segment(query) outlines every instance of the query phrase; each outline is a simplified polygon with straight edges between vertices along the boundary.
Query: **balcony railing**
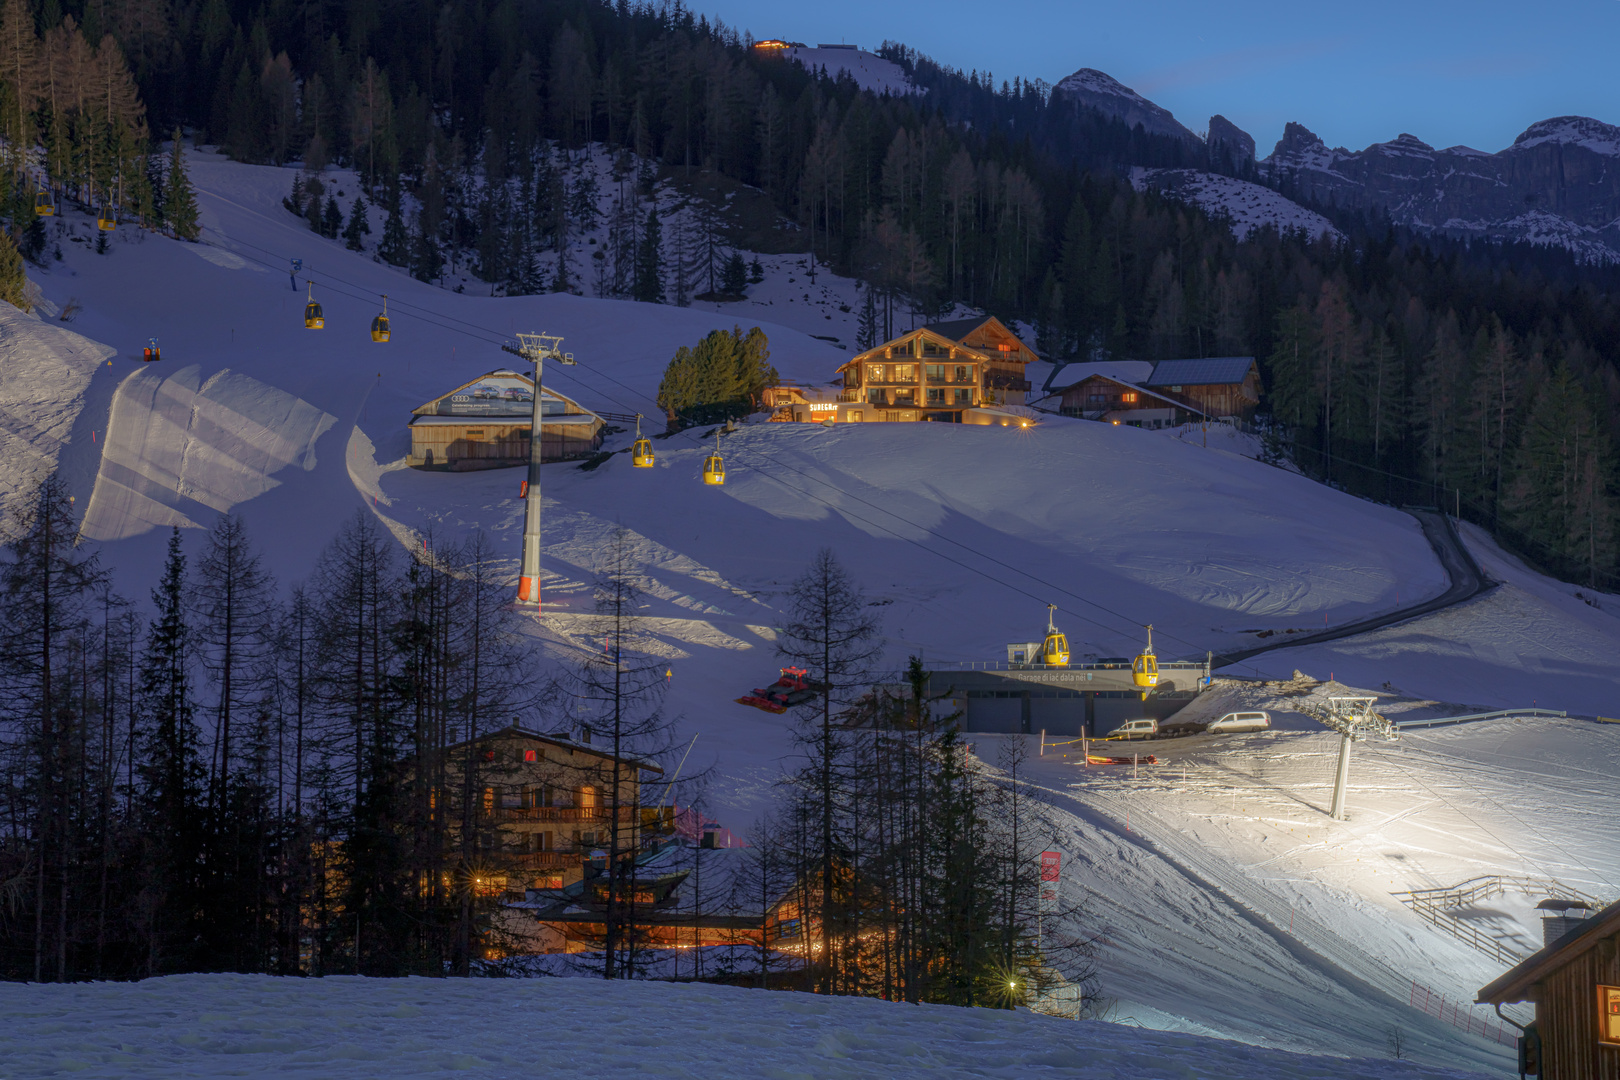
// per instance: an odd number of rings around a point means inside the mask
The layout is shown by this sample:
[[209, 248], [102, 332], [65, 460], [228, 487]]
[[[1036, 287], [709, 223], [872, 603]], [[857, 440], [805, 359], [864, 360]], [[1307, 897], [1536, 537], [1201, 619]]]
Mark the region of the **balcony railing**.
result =
[[[532, 807], [528, 808], [500, 808], [493, 812], [499, 821], [568, 824], [584, 823], [588, 824], [607, 823], [614, 818], [610, 807]], [[671, 807], [627, 807], [619, 807], [618, 820], [623, 824], [635, 824], [638, 820], [643, 828], [656, 829], [673, 829], [675, 810]]]
[[584, 860], [582, 852], [565, 852], [547, 851], [504, 855], [500, 858], [502, 863], [508, 863], [515, 869], [539, 871], [556, 870], [564, 870], [581, 866]]

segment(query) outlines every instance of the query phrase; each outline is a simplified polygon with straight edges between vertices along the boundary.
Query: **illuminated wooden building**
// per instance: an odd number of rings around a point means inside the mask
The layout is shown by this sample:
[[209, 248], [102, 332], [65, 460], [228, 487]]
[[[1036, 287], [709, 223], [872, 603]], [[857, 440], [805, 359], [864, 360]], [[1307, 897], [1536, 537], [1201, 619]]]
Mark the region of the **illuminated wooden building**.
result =
[[1003, 405], [1022, 405], [1029, 385], [1023, 373], [1035, 354], [992, 316], [916, 328], [850, 359], [837, 370], [843, 385], [836, 391], [810, 387], [779, 387], [767, 392], [767, 400], [777, 408], [773, 419], [821, 422], [903, 422], [926, 421], [1016, 426], [1027, 422], [1025, 417], [1002, 410]]
[[1496, 1006], [1526, 1001], [1535, 1003], [1535, 1019], [1520, 1039], [1520, 1073], [1544, 1080], [1620, 1080], [1620, 903], [1613, 904], [1584, 919], [1571, 916], [1569, 910], [1585, 906], [1552, 900], [1540, 906], [1554, 909], [1544, 921], [1544, 947], [1479, 991], [1478, 1003]]
[[[646, 835], [667, 833], [672, 825], [672, 810], [642, 806], [641, 785], [662, 774], [660, 766], [632, 756], [620, 755], [567, 734], [534, 731], [515, 725], [447, 748], [442, 754], [442, 775], [430, 783], [435, 811], [444, 806], [448, 853], [459, 852], [465, 823], [471, 822], [485, 891], [521, 896], [530, 888], [561, 888], [581, 880], [589, 853], [611, 842], [615, 772], [618, 786], [619, 849], [638, 851]], [[467, 791], [473, 798], [470, 816], [463, 809]]]
[[[406, 463], [414, 467], [458, 471], [504, 467], [528, 464], [533, 420], [533, 377], [509, 370], [499, 370], [470, 381], [414, 409], [410, 423], [411, 449]], [[600, 449], [605, 423], [599, 416], [549, 387], [542, 387], [542, 456], [547, 462], [584, 457]]]

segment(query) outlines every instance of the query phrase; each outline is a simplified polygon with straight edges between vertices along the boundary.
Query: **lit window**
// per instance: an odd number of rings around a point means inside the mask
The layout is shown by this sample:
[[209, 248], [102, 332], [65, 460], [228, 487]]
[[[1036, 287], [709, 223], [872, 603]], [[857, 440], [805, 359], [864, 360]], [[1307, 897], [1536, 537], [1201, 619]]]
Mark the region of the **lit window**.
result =
[[1124, 402], [1133, 403], [1138, 400], [1138, 395], [1134, 392], [1127, 392], [1122, 395], [1122, 399]]
[[885, 381], [885, 365], [881, 364], [873, 364], [868, 366], [868, 376], [870, 381], [877, 382]]
[[1620, 1044], [1620, 986], [1598, 986], [1600, 1007], [1599, 1028], [1599, 1040], [1606, 1043]]
[[532, 749], [524, 750], [524, 761], [527, 763], [536, 762], [538, 759], [538, 752]]

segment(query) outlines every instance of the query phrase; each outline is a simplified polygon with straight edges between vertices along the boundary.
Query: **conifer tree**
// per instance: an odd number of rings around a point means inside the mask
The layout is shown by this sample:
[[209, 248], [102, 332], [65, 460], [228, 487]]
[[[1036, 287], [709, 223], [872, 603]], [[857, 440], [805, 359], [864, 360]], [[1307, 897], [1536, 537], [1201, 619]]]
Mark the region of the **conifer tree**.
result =
[[9, 232], [0, 231], [0, 298], [26, 313], [33, 309], [26, 293], [26, 276], [23, 259]]
[[803, 780], [814, 810], [811, 846], [820, 909], [822, 973], [821, 992], [832, 993], [840, 974], [840, 959], [832, 941], [846, 913], [839, 898], [847, 891], [840, 886], [841, 840], [835, 826], [846, 790], [849, 738], [834, 722], [834, 716], [867, 686], [869, 669], [881, 653], [881, 639], [877, 623], [868, 615], [864, 593], [830, 549], [823, 548], [791, 587], [790, 613], [778, 639], [778, 654], [808, 672], [806, 679], [820, 693], [801, 707], [796, 737], [809, 760]]
[[398, 268], [408, 265], [411, 257], [410, 239], [402, 219], [397, 190], [391, 201], [378, 250], [378, 254], [383, 261]]
[[878, 345], [878, 318], [873, 287], [868, 284], [865, 289], [857, 329], [857, 344], [860, 349], [867, 350]]
[[348, 222], [342, 234], [347, 249], [353, 251], [363, 251], [363, 237], [371, 232], [368, 217], [369, 208], [362, 193], [358, 193], [353, 204]]
[[662, 272], [662, 233], [655, 204], [649, 211], [636, 253], [635, 274], [632, 296], [638, 302], [662, 303], [664, 299]]
[[77, 528], [66, 482], [54, 473], [36, 491], [31, 508], [0, 567], [0, 674], [4, 679], [4, 710], [32, 766], [25, 771], [23, 798], [13, 805], [30, 817], [25, 835], [31, 836], [32, 978], [40, 982], [48, 972], [59, 982], [67, 977], [69, 881], [78, 749], [85, 734], [82, 710], [74, 703], [73, 637], [81, 632], [92, 591], [102, 578], [96, 557], [75, 547]]
[[173, 136], [173, 146], [165, 188], [163, 216], [176, 238], [190, 242], [196, 242], [200, 236], [197, 204], [185, 166], [183, 142], [181, 132], [177, 127]]
[[734, 250], [727, 259], [722, 271], [721, 292], [729, 296], [740, 297], [745, 294], [747, 283], [747, 270], [745, 262], [740, 253]]
[[191, 969], [201, 885], [198, 873], [202, 842], [202, 791], [204, 776], [199, 756], [200, 734], [195, 723], [191, 673], [193, 634], [186, 616], [186, 562], [177, 525], [171, 535], [163, 574], [151, 597], [155, 612], [141, 660], [138, 692], [144, 745], [142, 772], [142, 831], [148, 845], [143, 857], [144, 877], [137, 905], [148, 919], [142, 930], [148, 944], [144, 973], [154, 975]]
[[330, 239], [337, 239], [343, 226], [343, 218], [341, 210], [334, 195], [329, 193], [323, 208], [321, 227], [321, 234]]

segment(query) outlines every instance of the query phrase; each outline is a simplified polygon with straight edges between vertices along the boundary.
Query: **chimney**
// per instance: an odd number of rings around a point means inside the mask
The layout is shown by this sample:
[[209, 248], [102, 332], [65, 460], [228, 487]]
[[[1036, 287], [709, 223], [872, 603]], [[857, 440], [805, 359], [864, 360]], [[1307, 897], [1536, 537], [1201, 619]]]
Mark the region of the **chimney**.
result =
[[1538, 903], [1537, 908], [1545, 913], [1542, 918], [1543, 946], [1550, 946], [1571, 932], [1579, 929], [1583, 924], [1590, 905], [1584, 901], [1549, 898]]

